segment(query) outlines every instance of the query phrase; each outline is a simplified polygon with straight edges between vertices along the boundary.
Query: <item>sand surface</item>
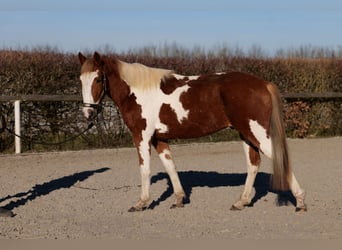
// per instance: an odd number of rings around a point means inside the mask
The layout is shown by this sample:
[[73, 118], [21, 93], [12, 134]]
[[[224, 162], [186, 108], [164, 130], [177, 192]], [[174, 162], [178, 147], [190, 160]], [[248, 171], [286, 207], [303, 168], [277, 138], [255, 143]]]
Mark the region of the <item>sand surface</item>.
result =
[[151, 208], [141, 212], [130, 213], [126, 211], [138, 200], [140, 193], [140, 177], [136, 150], [132, 148], [111, 149], [71, 152], [36, 153], [16, 155], [0, 155], [0, 206], [8, 208], [14, 213], [15, 217], [0, 217], [0, 238], [25, 239], [29, 238], [66, 239], [237, 239], [342, 239], [342, 137], [320, 139], [289, 139], [289, 147], [296, 177], [307, 193], [306, 201], [308, 208], [307, 213], [296, 213], [294, 205], [290, 201], [287, 206], [276, 206], [277, 194], [269, 191], [268, 186], [271, 170], [271, 161], [263, 157], [261, 168], [256, 181], [254, 203], [242, 211], [231, 211], [230, 207], [238, 198], [242, 191], [246, 175], [246, 165], [241, 142], [229, 142], [206, 144], [173, 145], [172, 150], [182, 183], [188, 198], [184, 208], [169, 209], [173, 202], [172, 189], [163, 167], [156, 153], [152, 152], [151, 197]]

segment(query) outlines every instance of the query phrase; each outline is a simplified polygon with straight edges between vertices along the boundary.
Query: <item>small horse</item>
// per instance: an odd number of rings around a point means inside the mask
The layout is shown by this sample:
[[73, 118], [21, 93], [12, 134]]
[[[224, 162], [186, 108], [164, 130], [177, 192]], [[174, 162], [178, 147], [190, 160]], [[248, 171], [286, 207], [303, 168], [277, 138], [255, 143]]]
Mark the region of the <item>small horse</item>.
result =
[[92, 58], [87, 58], [81, 53], [77, 54], [81, 65], [81, 75], [82, 93], [84, 105], [83, 111], [86, 118], [91, 120], [95, 117], [105, 95], [109, 96], [117, 105], [127, 126], [131, 132], [138, 154], [142, 185], [140, 200], [128, 211], [141, 211], [148, 207], [150, 197], [149, 193], [150, 185], [150, 163], [151, 145], [155, 148], [170, 178], [174, 190], [175, 202], [171, 207], [183, 207], [184, 191], [179, 179], [167, 140], [179, 138], [195, 138], [207, 135], [228, 127], [232, 127], [238, 131], [242, 140], [247, 162], [247, 176], [243, 192], [239, 200], [232, 205], [232, 210], [241, 210], [251, 202], [253, 185], [260, 165], [260, 152], [273, 159], [273, 190], [285, 191], [290, 189], [296, 200], [296, 211], [306, 211], [304, 200], [305, 193], [299, 185], [293, 173], [289, 160], [282, 115], [282, 108], [279, 91], [274, 84], [242, 72], [228, 72], [195, 76], [185, 76], [177, 74], [170, 70], [148, 67], [138, 63], [127, 63], [95, 52]]

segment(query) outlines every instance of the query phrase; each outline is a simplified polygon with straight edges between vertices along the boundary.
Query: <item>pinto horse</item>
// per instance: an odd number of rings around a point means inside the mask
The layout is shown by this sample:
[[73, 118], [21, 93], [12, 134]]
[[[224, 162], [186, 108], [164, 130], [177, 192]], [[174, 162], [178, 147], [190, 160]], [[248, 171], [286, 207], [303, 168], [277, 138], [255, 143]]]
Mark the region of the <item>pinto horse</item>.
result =
[[81, 66], [81, 74], [82, 94], [84, 104], [83, 111], [86, 118], [91, 119], [95, 117], [105, 95], [109, 96], [119, 108], [124, 121], [131, 132], [138, 154], [141, 177], [141, 191], [140, 200], [128, 211], [141, 211], [148, 207], [150, 197], [149, 193], [150, 185], [150, 163], [151, 145], [155, 148], [170, 178], [174, 192], [175, 202], [171, 207], [183, 207], [183, 201], [185, 194], [177, 173], [168, 144], [168, 139], [201, 137], [228, 127], [232, 127], [238, 131], [242, 140], [247, 162], [247, 176], [243, 192], [239, 200], [232, 205], [232, 210], [241, 210], [251, 202], [253, 185], [260, 165], [260, 152], [273, 159], [273, 189], [281, 191], [290, 190], [296, 199], [296, 211], [306, 211], [304, 200], [305, 193], [299, 185], [293, 173], [289, 160], [282, 115], [282, 108], [279, 91], [274, 84], [241, 72], [230, 72], [193, 76], [185, 76], [177, 74], [170, 70], [148, 67], [138, 63], [127, 63], [95, 52], [92, 58], [88, 58], [79, 52], [78, 56]]

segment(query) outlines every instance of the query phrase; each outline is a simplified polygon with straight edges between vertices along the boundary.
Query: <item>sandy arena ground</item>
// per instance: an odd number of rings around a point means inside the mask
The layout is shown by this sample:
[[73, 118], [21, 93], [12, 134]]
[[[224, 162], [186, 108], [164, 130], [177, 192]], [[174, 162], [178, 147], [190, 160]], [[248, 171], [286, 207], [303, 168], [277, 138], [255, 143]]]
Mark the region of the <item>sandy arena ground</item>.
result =
[[264, 157], [255, 185], [254, 205], [241, 211], [231, 211], [230, 207], [238, 198], [242, 191], [245, 179], [246, 166], [241, 142], [226, 142], [222, 143], [178, 145], [172, 146], [172, 151], [188, 200], [184, 208], [176, 209], [168, 209], [173, 202], [172, 191], [163, 167], [156, 154], [152, 153], [151, 204], [150, 209], [140, 212], [130, 213], [126, 211], [137, 201], [140, 194], [140, 177], [136, 152], [134, 148], [112, 149], [72, 152], [61, 152], [15, 155], [0, 155], [0, 206], [11, 209], [15, 217], [0, 217], [0, 238], [24, 239], [29, 238], [66, 239], [195, 239], [342, 239], [342, 138], [292, 140], [288, 140], [295, 173], [300, 184], [307, 192], [306, 202], [308, 206], [308, 213], [295, 213], [295, 206], [289, 201], [287, 206], [276, 206], [277, 194], [269, 191], [268, 186], [271, 170], [271, 162]]

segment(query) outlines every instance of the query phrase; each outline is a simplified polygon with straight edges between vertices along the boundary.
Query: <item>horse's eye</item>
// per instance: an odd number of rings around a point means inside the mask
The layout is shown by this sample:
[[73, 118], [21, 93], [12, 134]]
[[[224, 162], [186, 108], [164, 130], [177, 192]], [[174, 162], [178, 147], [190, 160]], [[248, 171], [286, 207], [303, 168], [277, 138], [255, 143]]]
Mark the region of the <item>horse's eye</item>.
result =
[[101, 78], [98, 78], [94, 81], [99, 84], [100, 83], [102, 82]]

